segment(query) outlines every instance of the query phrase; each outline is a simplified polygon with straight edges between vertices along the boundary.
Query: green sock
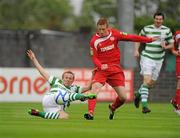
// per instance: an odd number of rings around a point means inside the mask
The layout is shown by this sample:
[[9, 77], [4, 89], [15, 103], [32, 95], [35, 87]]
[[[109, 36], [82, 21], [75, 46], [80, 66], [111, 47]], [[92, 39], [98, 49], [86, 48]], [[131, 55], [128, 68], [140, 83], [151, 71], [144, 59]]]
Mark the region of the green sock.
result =
[[59, 117], [59, 113], [47, 112], [40, 112], [39, 111], [38, 116], [46, 119], [58, 119]]
[[142, 107], [147, 107], [148, 105], [147, 101], [141, 101]]
[[43, 118], [48, 119], [58, 119], [60, 115], [59, 113], [46, 112]]
[[143, 85], [143, 83], [138, 90], [135, 94], [135, 95], [137, 98], [141, 98], [141, 93], [140, 92]]
[[147, 86], [143, 85], [142, 86], [140, 89], [141, 99], [142, 108], [143, 107], [147, 107], [148, 105], [148, 97], [149, 91], [148, 93], [149, 90]]

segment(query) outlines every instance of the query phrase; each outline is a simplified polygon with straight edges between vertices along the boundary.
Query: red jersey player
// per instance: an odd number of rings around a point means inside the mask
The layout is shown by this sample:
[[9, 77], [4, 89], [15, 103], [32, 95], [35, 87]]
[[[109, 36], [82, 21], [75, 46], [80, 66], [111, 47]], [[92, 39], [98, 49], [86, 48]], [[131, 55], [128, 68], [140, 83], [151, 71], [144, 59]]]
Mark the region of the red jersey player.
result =
[[176, 70], [177, 84], [176, 93], [175, 97], [171, 100], [171, 102], [175, 108], [174, 112], [175, 111], [179, 116], [180, 114], [180, 30], [176, 31], [174, 38], [175, 39], [174, 48], [172, 51], [172, 52], [176, 57]]
[[[108, 27], [108, 23], [106, 18], [100, 18], [97, 23], [97, 32], [92, 38], [90, 42], [90, 50], [92, 60], [95, 66], [95, 71], [93, 75], [91, 92], [94, 93], [98, 94], [98, 93], [105, 83], [106, 82], [115, 90], [118, 96], [114, 102], [110, 105], [109, 106], [110, 112], [109, 119], [113, 119], [114, 113], [116, 109], [122, 105], [123, 105], [126, 100], [125, 86], [125, 79], [123, 71], [120, 65], [120, 50], [118, 47], [118, 42], [121, 41], [127, 41], [140, 42], [144, 43], [151, 42], [157, 40], [157, 38], [149, 38], [141, 36], [121, 32], [115, 29], [112, 29]], [[96, 99], [94, 99], [88, 101], [88, 113], [84, 114], [84, 118], [88, 120], [93, 120], [94, 111], [96, 103]]]

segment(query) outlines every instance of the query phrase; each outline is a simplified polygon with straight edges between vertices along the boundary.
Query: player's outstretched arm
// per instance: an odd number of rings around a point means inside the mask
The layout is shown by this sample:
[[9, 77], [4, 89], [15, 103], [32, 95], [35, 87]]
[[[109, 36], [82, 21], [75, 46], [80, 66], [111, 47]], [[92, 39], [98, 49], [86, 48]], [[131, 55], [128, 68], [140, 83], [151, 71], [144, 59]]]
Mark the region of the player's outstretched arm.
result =
[[50, 76], [48, 72], [40, 65], [33, 51], [31, 50], [27, 50], [27, 53], [26, 51], [28, 58], [29, 56], [29, 58], [33, 63], [34, 65], [40, 73], [44, 78], [45, 80], [46, 78], [47, 82]]
[[155, 41], [159, 39], [159, 37], [149, 37], [141, 36], [133, 34], [121, 34], [120, 36], [120, 40], [123, 41], [129, 41], [136, 42], [145, 43], [149, 43]]

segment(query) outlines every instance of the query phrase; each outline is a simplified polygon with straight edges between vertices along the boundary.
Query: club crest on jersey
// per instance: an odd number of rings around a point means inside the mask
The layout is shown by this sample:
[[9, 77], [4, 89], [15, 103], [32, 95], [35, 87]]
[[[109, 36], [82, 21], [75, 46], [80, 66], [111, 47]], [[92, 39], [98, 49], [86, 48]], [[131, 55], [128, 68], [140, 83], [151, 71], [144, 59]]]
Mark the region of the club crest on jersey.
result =
[[114, 41], [115, 38], [112, 36], [110, 38], [111, 41]]
[[127, 35], [127, 33], [125, 32], [119, 32], [122, 33], [120, 34]]

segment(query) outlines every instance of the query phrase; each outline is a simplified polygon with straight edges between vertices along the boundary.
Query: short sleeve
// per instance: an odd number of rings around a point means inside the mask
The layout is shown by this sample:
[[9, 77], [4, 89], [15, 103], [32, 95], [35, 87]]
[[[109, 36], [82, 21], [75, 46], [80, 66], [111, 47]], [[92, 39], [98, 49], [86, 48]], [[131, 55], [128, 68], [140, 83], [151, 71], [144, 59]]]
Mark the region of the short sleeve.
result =
[[51, 86], [54, 85], [60, 81], [59, 79], [53, 76], [50, 76], [48, 80], [48, 81]]

